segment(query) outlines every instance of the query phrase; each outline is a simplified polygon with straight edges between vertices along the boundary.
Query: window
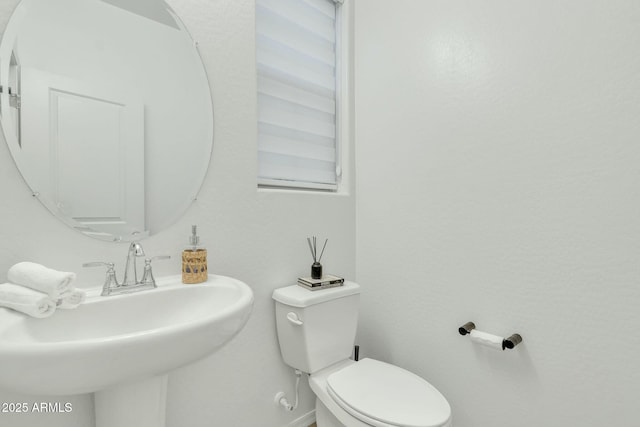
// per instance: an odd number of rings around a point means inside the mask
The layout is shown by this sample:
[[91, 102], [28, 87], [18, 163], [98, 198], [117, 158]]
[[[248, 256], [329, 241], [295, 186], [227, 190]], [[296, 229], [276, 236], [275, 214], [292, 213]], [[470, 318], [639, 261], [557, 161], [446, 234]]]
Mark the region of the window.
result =
[[337, 98], [339, 94], [339, 25], [341, 0], [256, 0], [256, 52], [258, 80], [258, 185], [271, 186], [336, 190], [340, 175], [340, 160], [338, 143]]

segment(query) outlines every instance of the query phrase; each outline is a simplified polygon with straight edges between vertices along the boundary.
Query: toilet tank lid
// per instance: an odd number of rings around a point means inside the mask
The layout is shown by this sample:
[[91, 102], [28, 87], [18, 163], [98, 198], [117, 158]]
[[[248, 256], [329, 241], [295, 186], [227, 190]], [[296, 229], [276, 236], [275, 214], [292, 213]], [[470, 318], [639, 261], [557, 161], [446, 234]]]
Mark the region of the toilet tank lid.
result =
[[357, 283], [346, 280], [342, 286], [331, 288], [312, 291], [298, 285], [294, 285], [276, 289], [272, 295], [273, 299], [281, 303], [289, 306], [302, 308], [317, 304], [331, 300], [361, 293], [360, 292], [360, 287]]

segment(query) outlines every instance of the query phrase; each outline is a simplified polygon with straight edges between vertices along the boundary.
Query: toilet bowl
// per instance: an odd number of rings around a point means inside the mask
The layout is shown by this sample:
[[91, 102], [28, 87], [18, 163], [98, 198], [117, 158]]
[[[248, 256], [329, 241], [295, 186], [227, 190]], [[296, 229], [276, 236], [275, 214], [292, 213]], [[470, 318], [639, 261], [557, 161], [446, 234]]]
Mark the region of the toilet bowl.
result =
[[309, 385], [316, 396], [316, 421], [319, 427], [451, 427], [451, 409], [447, 401], [439, 391], [420, 376], [388, 363], [372, 359], [363, 359], [357, 362], [349, 359], [355, 338], [360, 288], [355, 282], [346, 282], [342, 287], [314, 291], [310, 291], [297, 285], [276, 289], [273, 294], [276, 305], [276, 322], [281, 353], [286, 364], [309, 374]]

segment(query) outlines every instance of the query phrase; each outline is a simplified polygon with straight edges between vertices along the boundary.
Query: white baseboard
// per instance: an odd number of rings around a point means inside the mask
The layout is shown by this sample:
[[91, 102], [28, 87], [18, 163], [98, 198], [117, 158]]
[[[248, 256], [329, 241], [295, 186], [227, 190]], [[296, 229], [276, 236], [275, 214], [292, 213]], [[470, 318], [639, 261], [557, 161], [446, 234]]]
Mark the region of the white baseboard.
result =
[[307, 427], [309, 426], [316, 421], [315, 412], [315, 410], [313, 410], [296, 419], [290, 422], [287, 426], [288, 427]]

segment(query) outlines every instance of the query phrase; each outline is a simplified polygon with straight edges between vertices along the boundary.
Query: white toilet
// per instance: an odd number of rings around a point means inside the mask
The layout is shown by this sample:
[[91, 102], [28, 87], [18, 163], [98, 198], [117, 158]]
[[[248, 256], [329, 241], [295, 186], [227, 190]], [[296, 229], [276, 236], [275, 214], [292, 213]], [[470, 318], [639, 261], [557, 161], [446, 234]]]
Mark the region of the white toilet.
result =
[[276, 303], [276, 317], [278, 337], [282, 356], [286, 364], [309, 374], [309, 385], [316, 395], [316, 417], [318, 427], [451, 427], [451, 408], [442, 394], [424, 379], [408, 371], [390, 364], [368, 358], [356, 362], [350, 359], [356, 334], [360, 288], [358, 284], [346, 281], [342, 287], [312, 291], [297, 285], [276, 289], [272, 295]]

